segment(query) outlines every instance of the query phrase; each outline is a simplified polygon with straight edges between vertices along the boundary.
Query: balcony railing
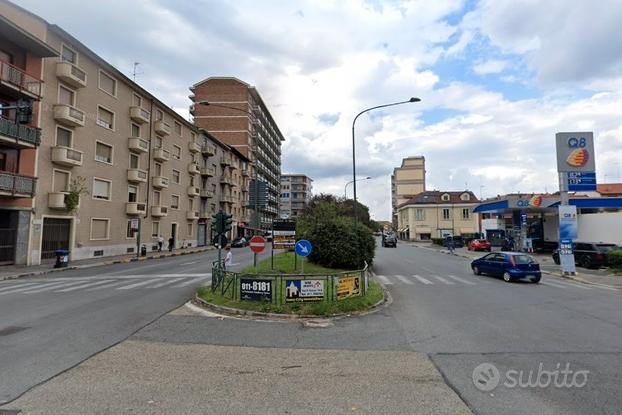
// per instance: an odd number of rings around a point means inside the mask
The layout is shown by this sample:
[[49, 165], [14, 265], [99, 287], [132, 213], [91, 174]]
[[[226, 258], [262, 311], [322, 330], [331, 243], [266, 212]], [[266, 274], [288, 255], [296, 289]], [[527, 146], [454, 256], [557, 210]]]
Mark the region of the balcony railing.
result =
[[135, 169], [128, 169], [127, 172], [127, 180], [130, 182], [147, 182], [147, 177], [148, 175], [146, 170], [138, 169], [133, 168]]
[[197, 153], [201, 151], [201, 146], [197, 143], [191, 141], [189, 142], [188, 143], [188, 150], [192, 153]]
[[43, 81], [28, 74], [22, 69], [0, 60], [0, 81], [5, 84], [13, 88], [21, 93], [25, 93], [38, 99], [40, 99], [42, 95], [42, 87]]
[[8, 195], [16, 197], [33, 197], [36, 190], [36, 178], [5, 172], [0, 172], [0, 194]]
[[0, 137], [5, 141], [10, 138], [12, 142], [14, 141], [16, 145], [28, 147], [31, 146], [39, 146], [41, 139], [41, 133], [40, 129], [26, 126], [19, 124], [7, 119], [0, 117]]
[[58, 62], [56, 68], [56, 76], [64, 82], [76, 88], [81, 88], [87, 86], [87, 77], [86, 72], [75, 65], [69, 62]]
[[80, 126], [84, 126], [85, 120], [85, 116], [84, 112], [72, 106], [64, 104], [58, 104], [54, 106], [54, 118], [59, 122], [65, 125], [73, 127]]
[[161, 120], [159, 120], [155, 122], [154, 128], [157, 133], [164, 135], [170, 135], [171, 133], [171, 128], [169, 124]]
[[200, 174], [203, 176], [213, 177], [215, 174], [215, 169], [212, 167], [201, 167], [200, 170]]
[[207, 144], [205, 144], [201, 147], [201, 151], [204, 155], [209, 156], [213, 156], [216, 154], [216, 150], [215, 146]]
[[128, 148], [132, 151], [140, 152], [143, 153], [147, 152], [149, 148], [149, 144], [146, 140], [136, 137], [130, 137], [128, 141]]
[[146, 212], [146, 204], [144, 203], [132, 202], [127, 202], [126, 205], [126, 214], [129, 215], [134, 215], [145, 214]]
[[201, 190], [200, 191], [200, 197], [205, 198], [210, 198], [214, 197], [214, 192], [213, 190], [209, 190], [203, 189]]
[[150, 120], [150, 112], [138, 106], [133, 106], [131, 107], [130, 108], [130, 117], [135, 121], [141, 124], [148, 123]]
[[82, 165], [83, 154], [81, 151], [75, 150], [71, 148], [62, 146], [56, 146], [52, 148], [52, 162], [68, 167], [78, 166]]

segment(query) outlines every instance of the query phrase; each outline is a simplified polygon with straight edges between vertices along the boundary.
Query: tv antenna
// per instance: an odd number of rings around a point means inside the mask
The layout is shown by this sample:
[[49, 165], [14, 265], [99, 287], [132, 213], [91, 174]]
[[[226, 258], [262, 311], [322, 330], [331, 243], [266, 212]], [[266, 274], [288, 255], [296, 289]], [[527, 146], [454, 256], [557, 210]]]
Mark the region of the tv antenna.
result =
[[137, 69], [140, 64], [140, 62], [134, 62], [133, 67], [133, 81], [136, 82], [136, 75], [139, 75], [143, 73], [141, 72], [137, 72]]

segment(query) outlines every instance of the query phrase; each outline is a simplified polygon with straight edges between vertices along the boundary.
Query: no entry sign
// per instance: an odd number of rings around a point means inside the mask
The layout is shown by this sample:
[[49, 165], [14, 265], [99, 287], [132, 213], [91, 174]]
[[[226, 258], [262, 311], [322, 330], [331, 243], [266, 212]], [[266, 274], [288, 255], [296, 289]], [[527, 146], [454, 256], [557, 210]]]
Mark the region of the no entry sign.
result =
[[264, 237], [258, 235], [254, 236], [250, 239], [250, 248], [254, 253], [258, 253], [262, 252], [265, 248], [265, 245], [266, 241]]

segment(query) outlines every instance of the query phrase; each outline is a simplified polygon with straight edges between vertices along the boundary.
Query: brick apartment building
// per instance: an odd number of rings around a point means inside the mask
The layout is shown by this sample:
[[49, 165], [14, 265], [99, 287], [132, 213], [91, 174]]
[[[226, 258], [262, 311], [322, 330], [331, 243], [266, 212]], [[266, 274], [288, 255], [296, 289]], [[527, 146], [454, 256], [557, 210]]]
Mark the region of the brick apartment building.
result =
[[[219, 140], [237, 150], [250, 161], [247, 172], [251, 178], [247, 199], [254, 208], [253, 195], [257, 186], [259, 196], [257, 201], [259, 210], [257, 222], [263, 229], [269, 229], [272, 221], [279, 215], [278, 207], [280, 192], [281, 156], [281, 143], [284, 139], [277, 125], [260, 95], [254, 87], [236, 78], [230, 77], [210, 77], [190, 87], [192, 93], [190, 97], [193, 102], [189, 111], [194, 117], [195, 125], [208, 131]], [[211, 105], [199, 104], [207, 102]]]

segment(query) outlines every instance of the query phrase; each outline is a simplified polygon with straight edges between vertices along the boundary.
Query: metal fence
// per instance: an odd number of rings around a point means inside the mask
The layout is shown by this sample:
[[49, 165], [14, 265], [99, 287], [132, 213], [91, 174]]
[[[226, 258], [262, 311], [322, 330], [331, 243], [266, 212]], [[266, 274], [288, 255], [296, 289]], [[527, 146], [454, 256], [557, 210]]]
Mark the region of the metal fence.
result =
[[251, 273], [238, 273], [225, 270], [223, 264], [213, 262], [211, 292], [218, 292], [221, 296], [234, 300], [267, 302], [275, 305], [312, 303], [316, 302], [333, 302], [353, 297], [365, 295], [368, 288], [368, 268], [367, 263], [363, 269], [329, 274], [300, 274], [266, 273], [257, 274]]

